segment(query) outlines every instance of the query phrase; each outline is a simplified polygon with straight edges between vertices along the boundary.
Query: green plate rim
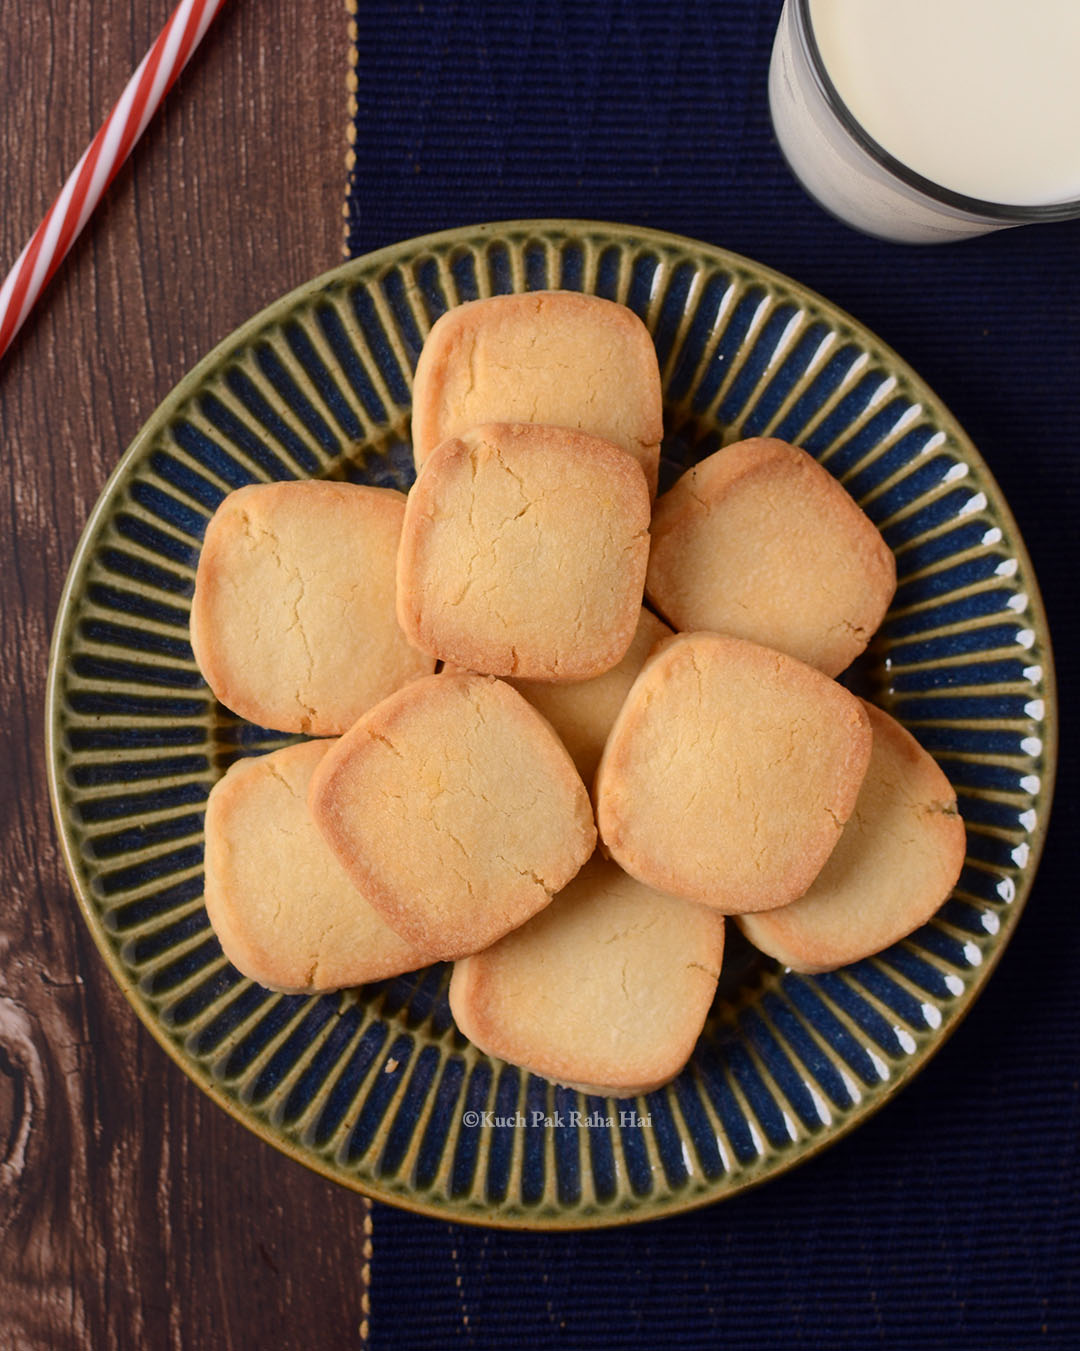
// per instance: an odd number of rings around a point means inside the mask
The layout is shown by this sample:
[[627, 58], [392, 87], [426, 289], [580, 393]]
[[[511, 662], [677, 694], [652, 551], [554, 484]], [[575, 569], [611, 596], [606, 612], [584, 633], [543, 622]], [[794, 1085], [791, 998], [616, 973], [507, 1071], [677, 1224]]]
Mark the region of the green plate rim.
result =
[[[846, 310], [789, 276], [743, 255], [703, 241], [663, 230], [588, 219], [539, 218], [506, 220], [445, 229], [394, 243], [333, 267], [271, 302], [221, 340], [183, 376], [145, 421], [107, 479], [83, 526], [59, 600], [52, 633], [44, 701], [46, 769], [51, 809], [67, 873], [91, 937], [118, 986], [144, 1026], [191, 1081], [242, 1126], [298, 1164], [372, 1199], [438, 1220], [518, 1231], [567, 1231], [605, 1228], [652, 1221], [713, 1205], [780, 1176], [838, 1142], [885, 1106], [941, 1049], [968, 1014], [1007, 947], [1029, 897], [1044, 849], [1056, 783], [1059, 743], [1058, 686], [1046, 609], [1027, 548], [1010, 507], [987, 463], [951, 411], [904, 358]], [[57, 748], [61, 711], [58, 692], [59, 658], [71, 606], [79, 592], [98, 527], [133, 463], [168, 418], [233, 350], [319, 292], [363, 278], [405, 254], [475, 242], [490, 234], [553, 234], [568, 233], [605, 234], [618, 244], [643, 243], [698, 252], [720, 267], [748, 272], [787, 289], [859, 334], [865, 350], [903, 375], [937, 423], [952, 436], [1008, 532], [1007, 543], [1024, 572], [1032, 619], [1045, 655], [1044, 783], [1041, 792], [1046, 804], [1030, 836], [1030, 855], [994, 947], [972, 975], [956, 1011], [917, 1055], [906, 1060], [881, 1096], [858, 1106], [830, 1131], [733, 1186], [718, 1185], [714, 1192], [623, 1212], [534, 1217], [429, 1204], [355, 1176], [307, 1152], [259, 1120], [246, 1116], [209, 1076], [198, 1071], [143, 1004], [117, 956], [107, 942], [83, 882], [82, 866], [61, 809]]]

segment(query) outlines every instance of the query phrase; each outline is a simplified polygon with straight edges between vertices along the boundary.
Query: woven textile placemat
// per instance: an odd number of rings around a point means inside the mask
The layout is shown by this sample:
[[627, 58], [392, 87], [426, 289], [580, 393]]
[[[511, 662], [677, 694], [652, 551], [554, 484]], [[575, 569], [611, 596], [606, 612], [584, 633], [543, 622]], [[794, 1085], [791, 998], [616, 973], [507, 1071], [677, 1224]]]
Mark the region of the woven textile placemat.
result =
[[765, 79], [780, 0], [468, 3], [458, 0], [403, 4], [364, 0], [350, 20], [350, 139], [345, 241], [351, 255], [446, 226], [529, 217], [592, 218], [665, 228], [742, 252], [811, 286], [853, 313], [908, 359], [960, 418], [998, 477], [1030, 547], [1049, 611], [1059, 668], [1064, 734], [1055, 817], [1036, 887], [1016, 936], [975, 1011], [924, 1073], [877, 1117], [808, 1165], [740, 1198], [657, 1224], [579, 1234], [521, 1234], [470, 1229], [374, 1206], [370, 1334], [374, 1349], [446, 1347], [853, 1348], [1062, 1348], [1080, 1346], [1080, 1171], [1076, 1155], [1080, 1121], [1080, 941], [1072, 851], [1080, 789], [1070, 712], [1078, 633], [1075, 542], [1080, 475], [1080, 222], [1005, 232], [962, 244], [922, 250], [858, 236], [811, 204], [789, 175], [770, 132]]

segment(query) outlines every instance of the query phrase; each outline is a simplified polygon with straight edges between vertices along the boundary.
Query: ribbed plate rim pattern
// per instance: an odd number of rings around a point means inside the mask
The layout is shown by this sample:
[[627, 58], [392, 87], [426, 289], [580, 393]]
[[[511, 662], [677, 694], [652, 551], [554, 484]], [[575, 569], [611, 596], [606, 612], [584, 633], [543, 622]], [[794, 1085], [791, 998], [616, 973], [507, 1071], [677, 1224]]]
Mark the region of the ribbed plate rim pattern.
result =
[[[938, 1049], [966, 1013], [1003, 951], [1029, 893], [1047, 825], [1057, 750], [1056, 696], [1048, 630], [1031, 563], [1008, 506], [976, 449], [942, 403], [900, 357], [841, 309], [794, 281], [730, 251], [648, 228], [587, 221], [515, 221], [461, 228], [415, 238], [331, 269], [263, 310], [220, 343], [181, 380], [145, 424], [117, 465], [87, 523], [64, 585], [50, 658], [46, 693], [47, 766], [52, 803], [64, 856], [81, 910], [99, 950], [123, 992], [156, 1039], [191, 1078], [248, 1129], [303, 1164], [378, 1199], [439, 1217], [508, 1228], [580, 1228], [656, 1218], [715, 1201], [787, 1170], [836, 1140], [876, 1110]], [[1020, 762], [1027, 758], [1039, 773], [1017, 779], [1032, 790], [988, 789], [975, 796], [987, 804], [986, 837], [1014, 862], [1000, 865], [1006, 874], [996, 888], [1005, 905], [978, 912], [987, 932], [942, 921], [939, 950], [900, 945], [899, 965], [872, 964], [860, 978], [840, 973], [827, 1011], [839, 1042], [850, 1046], [846, 1061], [822, 1033], [811, 1004], [816, 995], [801, 986], [781, 984], [782, 973], [756, 978], [721, 1006], [708, 1055], [731, 1054], [717, 1069], [715, 1082], [695, 1068], [695, 1077], [636, 1104], [645, 1113], [660, 1112], [659, 1124], [641, 1129], [635, 1139], [610, 1131], [605, 1145], [587, 1126], [573, 1139], [560, 1130], [537, 1129], [541, 1143], [525, 1139], [530, 1126], [498, 1136], [495, 1128], [478, 1127], [475, 1135], [447, 1126], [437, 1154], [443, 1192], [416, 1182], [425, 1144], [439, 1105], [432, 1102], [444, 1087], [450, 1109], [461, 1115], [472, 1094], [497, 1111], [500, 1094], [516, 1106], [542, 1102], [546, 1111], [559, 1111], [567, 1093], [517, 1075], [464, 1045], [451, 1028], [438, 1029], [438, 1013], [423, 1013], [424, 1001], [433, 1005], [435, 993], [344, 995], [334, 1011], [314, 999], [287, 1011], [267, 1034], [265, 1043], [256, 1047], [246, 1070], [234, 1075], [235, 1089], [211, 1068], [223, 1062], [215, 1044], [201, 1057], [187, 1048], [188, 1036], [165, 1025], [163, 1010], [176, 1004], [163, 997], [157, 1006], [139, 983], [149, 978], [135, 970], [139, 939], [124, 941], [123, 931], [106, 925], [108, 893], [100, 890], [121, 875], [107, 873], [108, 855], [86, 853], [102, 839], [124, 856], [126, 834], [106, 836], [78, 827], [74, 811], [80, 800], [66, 776], [74, 753], [72, 735], [102, 736], [108, 744], [108, 672], [115, 669], [103, 658], [95, 667], [79, 642], [88, 643], [92, 655], [98, 638], [85, 638], [89, 631], [115, 646], [134, 641], [123, 625], [94, 616], [86, 593], [109, 531], [132, 484], [165, 443], [185, 478], [178, 480], [181, 511], [215, 476], [211, 461], [200, 460], [166, 437], [194, 417], [207, 433], [207, 444], [219, 433], [227, 455], [248, 467], [263, 453], [235, 424], [244, 407], [259, 406], [259, 426], [279, 428], [277, 443], [293, 447], [301, 465], [307, 456], [323, 472], [330, 461], [344, 465], [355, 455], [348, 447], [336, 459], [325, 447], [335, 440], [325, 434], [320, 453], [320, 427], [347, 429], [358, 416], [334, 400], [342, 389], [333, 389], [332, 369], [340, 376], [355, 356], [364, 368], [354, 368], [365, 393], [350, 387], [361, 413], [373, 406], [384, 413], [358, 417], [370, 445], [383, 451], [363, 452], [384, 476], [378, 481], [401, 481], [401, 444], [404, 435], [403, 404], [398, 377], [383, 377], [378, 355], [379, 331], [392, 348], [401, 380], [411, 382], [411, 369], [402, 360], [403, 351], [414, 361], [424, 317], [417, 269], [430, 263], [439, 275], [435, 293], [440, 295], [458, 284], [451, 276], [451, 260], [471, 257], [472, 282], [507, 290], [508, 278], [516, 289], [532, 289], [535, 283], [566, 285], [570, 254], [581, 250], [593, 289], [604, 292], [603, 259], [615, 257], [615, 284], [636, 292], [618, 296], [647, 314], [660, 330], [667, 304], [675, 296], [679, 268], [687, 268], [680, 316], [662, 358], [666, 393], [685, 385], [675, 408], [699, 434], [702, 428], [725, 425], [722, 413], [741, 388], [746, 393], [733, 429], [757, 432], [747, 423], [776, 393], [762, 430], [783, 433], [785, 419], [793, 418], [804, 394], [826, 379], [835, 359], [849, 348], [858, 353], [804, 425], [820, 430], [855, 391], [852, 371], [882, 373], [882, 382], [843, 426], [843, 432], [824, 444], [826, 462], [849, 445], [855, 458], [839, 477], [860, 482], [869, 472], [871, 485], [861, 493], [868, 501], [886, 501], [914, 473], [910, 466], [923, 454], [931, 465], [951, 454], [951, 468], [911, 502], [920, 502], [955, 480], [957, 491], [970, 488], [974, 505], [943, 516], [942, 533], [965, 516], [993, 519], [980, 548], [941, 554], [943, 561], [1001, 558], [985, 587], [980, 579], [961, 588], [974, 596], [1011, 589], [1007, 609], [1024, 619], [1015, 641], [1038, 655], [1040, 665], [1032, 665], [1023, 672], [1030, 686], [1023, 716], [998, 715], [1010, 727], [1029, 718], [1039, 724], [1039, 737], [1029, 736], [1016, 744], [1036, 748], [1022, 753], [987, 752], [986, 764], [995, 765], [994, 756]], [[282, 343], [287, 324], [352, 300], [353, 326], [343, 340], [325, 327], [317, 337], [318, 352], [307, 330], [292, 335], [290, 350], [310, 382], [276, 407], [258, 388], [282, 390], [292, 378], [274, 355], [271, 339]], [[317, 1121], [313, 1101], [324, 1116], [334, 1083], [341, 1088], [350, 1064], [341, 1065], [350, 1048], [356, 1057], [359, 1045], [384, 1020], [387, 1034], [376, 1033], [348, 1100], [328, 1139], [339, 1139], [332, 1158], [310, 1140]], [[346, 1016], [359, 1020], [294, 1122], [308, 1120], [306, 1141], [279, 1121], [309, 1070]], [[158, 607], [165, 618], [142, 618], [141, 638], [151, 643], [151, 651], [178, 652], [183, 644], [169, 637], [168, 605]], [[872, 450], [856, 455], [860, 436], [904, 395], [917, 412], [898, 416], [895, 427], [866, 443]], [[387, 331], [388, 322], [398, 322], [386, 282], [410, 269], [416, 289], [395, 295], [404, 325], [420, 316], [414, 342], [400, 330]], [[839, 340], [820, 339], [825, 354], [811, 352], [788, 386], [770, 393], [773, 384], [783, 387], [788, 364], [795, 366], [796, 341], [808, 340], [816, 324]], [[247, 1043], [239, 1038], [271, 1021], [270, 1013], [282, 1007], [276, 996], [257, 1021], [242, 1016], [222, 1045], [234, 1054]], [[126, 890], [127, 874], [117, 882], [119, 896], [139, 891], [142, 862], [159, 858], [153, 837], [142, 847], [137, 842], [129, 849], [141, 861], [131, 868], [132, 886]], [[205, 945], [205, 928], [183, 934], [160, 952], [181, 951], [177, 966]], [[80, 682], [105, 694], [84, 699], [88, 707], [106, 708], [106, 713], [74, 713], [65, 702]], [[858, 1054], [866, 1053], [882, 1081], [863, 1092], [855, 1082]], [[917, 1010], [920, 982], [943, 980], [943, 1011], [930, 999]], [[503, 1196], [478, 1195], [481, 1164], [486, 1160], [489, 1191], [497, 1167], [504, 1181]], [[935, 429], [924, 447], [899, 457], [914, 425]], [[906, 1029], [897, 1024], [890, 1031], [882, 1012], [910, 1004], [914, 1011]], [[226, 987], [207, 1007], [219, 1008], [229, 996], [228, 1009], [240, 1002], [248, 982]], [[374, 347], [363, 325], [356, 296], [375, 306]], [[315, 1029], [289, 1064], [286, 1052], [298, 1030], [309, 1020]], [[243, 361], [250, 366], [261, 339], [267, 338], [263, 373], [240, 371]], [[915, 591], [914, 613], [933, 600], [938, 571], [930, 568], [927, 584], [929, 600]], [[197, 991], [211, 958], [175, 987]], [[196, 398], [213, 399], [213, 426], [193, 410]], [[856, 983], [865, 1007], [849, 1017], [844, 1005]], [[692, 351], [691, 341], [702, 340], [691, 371], [681, 372], [678, 358]], [[256, 1105], [240, 1099], [263, 1079], [271, 1086]], [[239, 373], [236, 402], [221, 389], [225, 373]], [[447, 1188], [460, 1163], [467, 1187], [461, 1196]], [[796, 1008], [796, 1041], [784, 1041], [781, 1028]], [[1008, 824], [1014, 804], [1016, 821], [1028, 823], [1011, 853], [1006, 850], [1019, 828]], [[576, 1198], [566, 1199], [557, 1192], [567, 1178], [580, 1184]], [[611, 1170], [610, 1196], [600, 1197], [599, 1177], [603, 1166]], [[149, 944], [171, 926], [169, 907], [159, 927], [149, 930]], [[724, 1039], [721, 1033], [737, 1019], [743, 1041]], [[541, 1191], [533, 1200], [524, 1199], [530, 1177], [540, 1178]], [[128, 835], [143, 828], [130, 814], [119, 819]], [[366, 1136], [361, 1131], [364, 1109], [372, 1104], [372, 1124]], [[144, 721], [155, 717], [153, 696], [143, 699]], [[406, 1046], [404, 1068], [394, 1069], [394, 1049]], [[677, 455], [701, 453], [675, 437]], [[876, 1052], [865, 1026], [881, 1027]], [[225, 729], [243, 749], [244, 728]], [[955, 756], [978, 761], [981, 752], [957, 750]], [[459, 1080], [451, 1080], [450, 1062], [462, 1062]], [[92, 672], [85, 678], [74, 671], [77, 658]], [[654, 258], [652, 292], [644, 259]], [[823, 1085], [836, 1082], [831, 1109]], [[158, 973], [164, 966], [148, 958], [145, 970]], [[916, 669], [936, 670], [932, 661], [913, 662]], [[276, 1058], [285, 1063], [279, 1082], [274, 1078]], [[911, 698], [933, 696], [916, 684]], [[357, 1141], [356, 1159], [346, 1158], [350, 1142]], [[705, 398], [704, 407], [693, 409], [691, 395]], [[727, 280], [709, 301], [709, 286]], [[421, 1045], [421, 1031], [430, 1022], [433, 1030]], [[1011, 799], [1031, 800], [1025, 813]], [[1006, 610], [981, 610], [983, 616], [1006, 615]], [[807, 1008], [791, 1002], [797, 989]], [[380, 1176], [382, 1160], [397, 1161]], [[578, 1103], [593, 1112], [598, 1099]], [[707, 306], [699, 333], [693, 324]], [[198, 813], [199, 801], [188, 799], [191, 813]], [[972, 895], [971, 913], [984, 898]], [[179, 908], [195, 906], [188, 894]], [[682, 1164], [672, 1151], [681, 1143]], [[100, 764], [114, 763], [100, 750]], [[988, 877], [998, 864], [984, 863]], [[183, 831], [191, 814], [178, 818]], [[888, 1045], [900, 1047], [892, 1061]], [[866, 1044], [855, 1045], [861, 1028]], [[194, 845], [178, 851], [186, 859]], [[635, 1191], [635, 1178], [648, 1186]], [[716, 306], [710, 321], [707, 302]], [[561, 278], [549, 270], [559, 264]], [[230, 485], [213, 482], [214, 491]], [[521, 1195], [512, 1200], [513, 1183]]]

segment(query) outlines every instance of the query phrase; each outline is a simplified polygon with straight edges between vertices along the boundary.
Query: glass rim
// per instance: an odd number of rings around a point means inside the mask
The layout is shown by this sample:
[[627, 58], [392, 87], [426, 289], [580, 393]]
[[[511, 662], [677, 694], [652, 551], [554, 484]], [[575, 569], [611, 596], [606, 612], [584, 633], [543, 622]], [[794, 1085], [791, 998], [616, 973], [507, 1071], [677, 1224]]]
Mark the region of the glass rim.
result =
[[1040, 205], [1022, 205], [988, 201], [956, 192], [920, 174], [898, 159], [872, 138], [847, 106], [827, 71], [813, 28], [809, 0], [793, 0], [795, 26], [815, 82], [831, 111], [857, 145], [883, 168], [906, 185], [932, 200], [967, 214], [998, 221], [1018, 224], [1064, 220], [1080, 216], [1080, 198]]

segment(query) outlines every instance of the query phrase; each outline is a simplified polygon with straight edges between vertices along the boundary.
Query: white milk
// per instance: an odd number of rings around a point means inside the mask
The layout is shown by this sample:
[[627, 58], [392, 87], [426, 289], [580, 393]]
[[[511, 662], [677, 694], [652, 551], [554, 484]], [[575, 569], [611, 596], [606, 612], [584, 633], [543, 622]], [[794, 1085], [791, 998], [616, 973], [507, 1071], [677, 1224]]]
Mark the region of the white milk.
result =
[[[841, 218], [869, 232], [908, 242], [933, 242], [1033, 220], [1075, 215], [1080, 197], [1080, 0], [809, 0], [797, 16], [795, 0], [786, 0], [773, 53], [769, 89], [775, 131], [790, 165], [810, 193]], [[946, 201], [891, 173], [843, 126], [819, 85], [799, 19], [808, 12], [824, 68], [847, 110], [872, 140], [918, 175], [946, 189]], [[996, 205], [986, 209], [947, 199], [948, 192]]]
[[893, 156], [923, 176], [955, 192], [986, 201], [1014, 205], [1036, 205], [1080, 199], [1080, 0], [810, 0], [811, 20], [824, 65], [846, 106], [868, 134]]

